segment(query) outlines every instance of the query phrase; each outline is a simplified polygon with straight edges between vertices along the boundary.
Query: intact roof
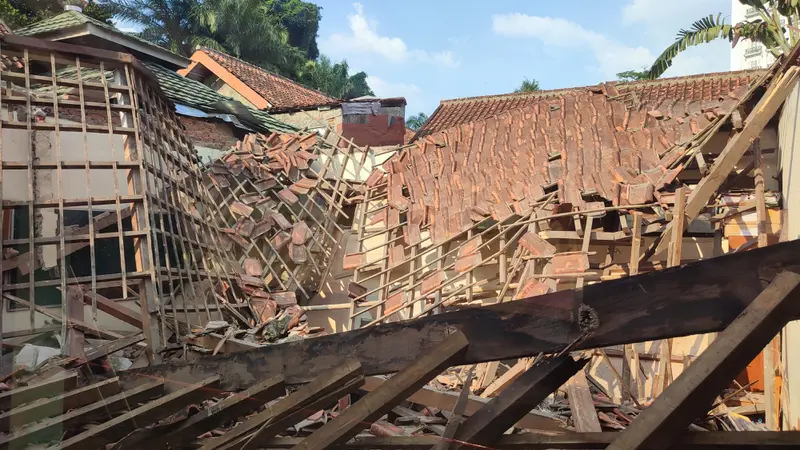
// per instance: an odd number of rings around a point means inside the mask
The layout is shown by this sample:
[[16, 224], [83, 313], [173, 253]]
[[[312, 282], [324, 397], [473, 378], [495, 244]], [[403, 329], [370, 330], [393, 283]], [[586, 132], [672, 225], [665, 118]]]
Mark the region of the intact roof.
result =
[[[635, 94], [640, 100], [650, 102], [665, 101], [710, 100], [723, 96], [761, 76], [765, 71], [760, 69], [729, 72], [722, 72], [635, 82], [613, 82], [620, 94]], [[539, 91], [527, 93], [518, 93], [461, 98], [441, 101], [439, 106], [419, 131], [414, 139], [458, 125], [487, 118], [508, 111], [533, 105], [545, 98], [557, 97], [588, 88], [586, 87], [571, 88]]]
[[396, 217], [405, 209], [409, 226], [430, 225], [433, 243], [441, 243], [472, 227], [474, 223], [491, 215], [494, 220], [502, 221], [514, 214], [524, 217], [532, 213], [535, 204], [549, 192], [556, 192], [559, 203], [569, 203], [583, 210], [587, 207], [584, 195], [596, 195], [617, 205], [647, 204], [680, 173], [686, 143], [738, 106], [749, 90], [749, 84], [738, 84], [722, 93], [717, 86], [713, 93], [685, 92], [677, 99], [669, 97], [666, 84], [659, 92], [639, 90], [642, 94], [635, 104], [612, 84], [573, 90], [557, 95], [541, 95], [524, 107], [513, 109], [485, 119], [459, 125], [418, 140], [395, 155], [372, 174], [367, 184], [374, 187], [385, 179], [388, 183], [388, 218]]
[[[132, 42], [138, 44], [139, 50], [143, 46], [163, 56], [167, 56], [171, 63], [185, 66], [189, 62], [186, 58], [173, 52], [135, 35], [123, 32], [113, 26], [73, 10], [69, 10], [57, 15], [26, 26], [15, 31], [15, 34], [23, 36], [35, 36], [45, 38], [41, 35], [49, 34], [84, 26], [95, 27], [103, 32], [112, 33], [117, 38], [128, 39]], [[123, 42], [115, 42], [115, 43], [124, 47], [129, 47]]]
[[269, 109], [278, 109], [297, 108], [327, 105], [341, 101], [321, 92], [310, 88], [247, 62], [228, 54], [207, 48], [202, 48], [197, 51], [205, 53], [231, 74], [237, 78], [269, 103]]
[[220, 94], [209, 87], [197, 81], [179, 75], [175, 72], [153, 62], [143, 61], [144, 65], [152, 71], [165, 94], [172, 102], [211, 112], [222, 112], [232, 114], [256, 127], [261, 131], [285, 133], [298, 131], [297, 129], [274, 118], [265, 112], [247, 106], [235, 100]]

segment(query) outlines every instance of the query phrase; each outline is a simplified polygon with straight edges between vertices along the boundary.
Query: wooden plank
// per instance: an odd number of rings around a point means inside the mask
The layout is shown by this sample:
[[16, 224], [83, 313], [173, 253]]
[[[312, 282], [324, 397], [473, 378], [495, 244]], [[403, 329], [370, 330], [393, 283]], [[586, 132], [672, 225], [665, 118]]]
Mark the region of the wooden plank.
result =
[[719, 334], [717, 339], [657, 399], [637, 417], [629, 427], [607, 448], [616, 450], [643, 449], [657, 450], [669, 448], [696, 417], [706, 412], [717, 395], [730, 381], [732, 376], [743, 370], [746, 366], [800, 309], [800, 273], [785, 272], [778, 275], [773, 281], [729, 327]]
[[52, 379], [33, 385], [14, 389], [0, 394], [0, 410], [8, 410], [39, 399], [53, 397], [76, 388], [77, 384], [77, 374], [72, 373], [65, 376], [58, 376]]
[[121, 388], [117, 377], [81, 388], [69, 391], [51, 398], [45, 399], [12, 409], [0, 415], [0, 429], [8, 430], [40, 420], [62, 414], [66, 411], [84, 406], [102, 400], [119, 392]]
[[[465, 354], [455, 360], [458, 365], [517, 358], [561, 351], [575, 341], [574, 350], [601, 348], [628, 343], [720, 331], [733, 321], [779, 271], [789, 268], [799, 268], [800, 241], [789, 241], [758, 249], [725, 255], [651, 273], [584, 286], [582, 294], [567, 290], [516, 301], [480, 307], [469, 307], [432, 316], [328, 335], [304, 341], [275, 345], [237, 353], [203, 358], [187, 363], [168, 363], [151, 367], [126, 371], [119, 374], [124, 386], [137, 384], [153, 376], [187, 384], [210, 374], [221, 373], [225, 389], [241, 388], [255, 380], [283, 373], [288, 384], [305, 383], [352, 357], [359, 358], [366, 376], [397, 372], [426, 353], [444, 338], [448, 330], [457, 329], [467, 336], [471, 343]], [[582, 309], [598, 319], [598, 326], [588, 338], [579, 340], [586, 332], [576, 314]]]
[[164, 382], [153, 382], [130, 389], [110, 397], [105, 398], [103, 402], [96, 402], [87, 406], [70, 411], [60, 416], [48, 419], [28, 427], [24, 428], [13, 434], [0, 436], [0, 449], [4, 450], [10, 448], [21, 448], [44, 437], [59, 438], [65, 429], [75, 428], [81, 425], [95, 421], [110, 420], [116, 412], [127, 410], [133, 405], [162, 394], [164, 386]]
[[120, 416], [84, 431], [60, 443], [59, 449], [77, 449], [98, 448], [108, 443], [113, 442], [138, 429], [159, 421], [177, 412], [181, 408], [189, 404], [201, 402], [212, 396], [217, 394], [220, 376], [213, 376], [143, 405]]
[[67, 367], [75, 367], [84, 363], [91, 362], [95, 360], [137, 344], [145, 339], [143, 333], [137, 334], [112, 341], [92, 349], [86, 352], [84, 361], [75, 361], [68, 364]]
[[[782, 78], [762, 97], [760, 101], [747, 117], [744, 127], [730, 139], [720, 154], [715, 160], [707, 176], [702, 179], [692, 191], [686, 205], [686, 223], [694, 220], [715, 194], [720, 186], [724, 182], [755, 138], [757, 138], [766, 125], [772, 118], [795, 86], [800, 68], [792, 66], [785, 73], [778, 75]], [[683, 230], [674, 229], [674, 225], [670, 223], [665, 230], [659, 243], [653, 253], [657, 255], [665, 251], [674, 231], [682, 234]]]
[[[84, 318], [84, 308], [81, 299], [83, 295], [79, 286], [68, 286], [66, 295], [62, 297], [62, 301], [66, 301], [64, 307], [66, 314], [70, 321], [79, 322], [83, 322]], [[63, 346], [67, 351], [67, 355], [73, 357], [82, 357], [84, 353], [84, 345], [85, 341], [84, 332], [75, 327], [67, 327], [66, 341]]]
[[[800, 442], [800, 431], [769, 432], [759, 431], [730, 432], [726, 431], [708, 432], [690, 432], [676, 436], [679, 442], [676, 448], [683, 450], [718, 450], [726, 448], [741, 450], [776, 449], [794, 449]], [[497, 443], [493, 443], [490, 448], [495, 449], [533, 450], [558, 449], [602, 449], [621, 434], [617, 432], [589, 433], [562, 432], [549, 434], [531, 433], [502, 436]], [[332, 446], [332, 449], [340, 450], [403, 449], [426, 450], [436, 445], [441, 438], [437, 436], [401, 436], [397, 437], [370, 437], [358, 438], [344, 445]], [[292, 448], [304, 438], [276, 438], [264, 443], [264, 447], [273, 449]]]
[[452, 410], [442, 435], [442, 439], [434, 450], [447, 450], [449, 449], [455, 435], [461, 424], [462, 419], [469, 397], [470, 388], [474, 373], [474, 365], [469, 371], [455, 405]]
[[232, 395], [190, 417], [183, 421], [168, 427], [156, 427], [143, 429], [134, 434], [130, 435], [118, 443], [114, 448], [130, 448], [135, 445], [141, 448], [178, 448], [190, 442], [205, 432], [260, 408], [264, 405], [286, 394], [284, 381], [282, 376], [277, 376], [262, 381], [241, 392]]
[[580, 432], [598, 432], [602, 431], [594, 404], [585, 375], [584, 371], [579, 371], [569, 379], [565, 385], [570, 408], [571, 414], [575, 429]]
[[93, 295], [97, 300], [97, 309], [104, 312], [121, 321], [139, 329], [143, 329], [143, 322], [141, 317], [141, 313], [126, 307], [121, 304], [96, 293], [93, 294], [85, 290], [83, 297], [83, 301], [88, 305], [92, 305]]
[[535, 408], [548, 396], [576, 373], [583, 373], [581, 369], [590, 359], [583, 359], [575, 361], [571, 356], [567, 355], [558, 358], [550, 359], [538, 363], [527, 370], [508, 387], [474, 414], [465, 422], [459, 428], [455, 438], [456, 442], [468, 442], [474, 445], [487, 446], [495, 444], [505, 431], [509, 429], [530, 411]]
[[267, 408], [263, 411], [247, 419], [222, 436], [208, 441], [202, 448], [203, 450], [220, 449], [240, 449], [248, 445], [249, 435], [253, 434], [252, 445], [255, 446], [265, 439], [272, 438], [278, 433], [306, 418], [309, 414], [336, 402], [341, 396], [354, 391], [363, 384], [363, 374], [360, 365], [357, 360], [348, 360], [343, 364], [331, 371], [321, 376]]
[[522, 358], [512, 367], [501, 376], [496, 379], [479, 395], [484, 398], [492, 397], [502, 390], [528, 369], [531, 360], [527, 358]]
[[468, 342], [463, 333], [456, 331], [434, 348], [361, 399], [334, 419], [327, 423], [295, 447], [296, 450], [322, 450], [333, 444], [345, 442], [353, 437], [375, 420], [392, 409], [395, 405], [412, 393], [418, 390], [445, 368], [450, 366], [457, 356], [467, 348]]

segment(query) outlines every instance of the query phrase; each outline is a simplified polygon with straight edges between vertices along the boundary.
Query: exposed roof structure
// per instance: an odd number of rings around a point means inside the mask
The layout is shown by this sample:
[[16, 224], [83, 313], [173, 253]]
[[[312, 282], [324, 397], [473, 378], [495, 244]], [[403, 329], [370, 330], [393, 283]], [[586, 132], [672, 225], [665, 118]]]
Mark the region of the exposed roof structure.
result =
[[260, 109], [284, 109], [309, 107], [333, 104], [340, 101], [319, 91], [309, 88], [298, 83], [254, 65], [228, 54], [207, 48], [203, 48], [196, 51], [192, 56], [193, 63], [189, 68], [178, 72], [186, 77], [198, 66], [204, 67], [229, 85], [241, 95]]
[[257, 127], [259, 131], [282, 132], [293, 132], [297, 129], [270, 116], [265, 112], [249, 107], [237, 101], [222, 95], [205, 85], [199, 82], [179, 75], [175, 72], [151, 62], [144, 62], [145, 66], [153, 72], [167, 97], [173, 102], [206, 111], [217, 112], [221, 111], [229, 113]]
[[[648, 203], [653, 200], [653, 193], [672, 181], [680, 169], [671, 167], [680, 154], [676, 145], [686, 143], [718, 117], [728, 113], [745, 93], [748, 86], [737, 82], [734, 89], [715, 89], [713, 93], [684, 91], [681, 100], [671, 99], [653, 89], [640, 89], [636, 107], [610, 83], [591, 89], [574, 89], [557, 96], [540, 96], [527, 100], [527, 105], [487, 119], [460, 125], [416, 141], [416, 145], [404, 150], [383, 166], [388, 171], [390, 207], [397, 209], [409, 208], [409, 222], [432, 224], [433, 242], [440, 242], [471, 227], [472, 222], [490, 214], [497, 220], [502, 220], [514, 213], [528, 216], [535, 202], [551, 190], [557, 190], [559, 202], [583, 207], [583, 195], [596, 194], [616, 205]], [[404, 187], [409, 193], [409, 199], [401, 195]]]
[[105, 39], [116, 43], [133, 51], [148, 54], [168, 64], [178, 67], [185, 67], [189, 62], [186, 58], [170, 51], [132, 34], [125, 33], [112, 26], [85, 15], [80, 12], [71, 10], [32, 24], [17, 30], [15, 33], [22, 36], [34, 36], [44, 39], [61, 41], [80, 39], [90, 35]]
[[[750, 82], [764, 73], [764, 70], [744, 70], [746, 71], [723, 72], [627, 83], [613, 83], [620, 93], [634, 96], [640, 100], [652, 103], [666, 101], [682, 102], [689, 100], [712, 100]], [[533, 105], [543, 98], [558, 97], [576, 91], [587, 89], [584, 87], [509, 94], [461, 98], [441, 101], [440, 105], [417, 133], [418, 138], [462, 124], [484, 119], [508, 111]]]

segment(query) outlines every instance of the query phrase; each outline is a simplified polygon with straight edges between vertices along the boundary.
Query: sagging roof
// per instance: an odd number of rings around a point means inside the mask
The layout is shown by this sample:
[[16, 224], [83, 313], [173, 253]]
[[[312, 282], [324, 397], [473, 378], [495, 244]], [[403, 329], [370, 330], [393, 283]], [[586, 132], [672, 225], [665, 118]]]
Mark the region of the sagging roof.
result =
[[[761, 76], [766, 71], [758, 69], [729, 72], [722, 72], [626, 83], [613, 82], [620, 94], [633, 94], [641, 100], [653, 103], [667, 101], [681, 102], [703, 100], [710, 100], [723, 96]], [[515, 109], [531, 106], [544, 98], [557, 97], [587, 88], [586, 86], [562, 89], [462, 98], [441, 101], [440, 105], [418, 132], [416, 138], [438, 132], [462, 124], [485, 119]]]
[[263, 131], [285, 133], [295, 132], [297, 129], [270, 116], [265, 112], [249, 107], [235, 100], [220, 94], [209, 87], [197, 81], [179, 75], [175, 72], [152, 62], [144, 62], [145, 66], [153, 72], [165, 94], [172, 102], [196, 108], [206, 112], [225, 112], [233, 115], [257, 128], [257, 131]]
[[188, 69], [180, 71], [180, 75], [189, 76], [198, 65], [204, 67], [229, 85], [256, 106], [261, 109], [274, 110], [294, 109], [336, 104], [340, 101], [321, 92], [310, 88], [228, 54], [207, 48], [201, 48], [194, 53], [191, 58], [193, 62]]
[[589, 89], [577, 88], [555, 95], [541, 95], [525, 98], [526, 105], [486, 119], [459, 125], [417, 141], [400, 152], [373, 173], [367, 184], [374, 187], [388, 177], [388, 197], [387, 226], [395, 226], [400, 212], [407, 210], [409, 226], [430, 224], [433, 243], [440, 243], [470, 228], [474, 223], [490, 215], [501, 222], [513, 214], [529, 216], [535, 203], [550, 192], [557, 193], [558, 202], [586, 208], [585, 196], [598, 196], [617, 205], [645, 204], [653, 201], [655, 193], [673, 181], [682, 168], [677, 162], [684, 144], [736, 107], [750, 87], [741, 77], [731, 77], [725, 83], [716, 78], [695, 77], [682, 83], [680, 93], [674, 83], [641, 83], [636, 87], [637, 98], [622, 94], [610, 83]]
[[33, 36], [43, 39], [57, 41], [64, 41], [74, 39], [79, 39], [85, 36], [90, 35], [100, 38], [131, 50], [148, 55], [164, 64], [177, 68], [187, 67], [189, 60], [184, 57], [132, 34], [125, 33], [112, 26], [73, 10], [69, 10], [57, 15], [16, 30], [16, 34], [23, 36]]

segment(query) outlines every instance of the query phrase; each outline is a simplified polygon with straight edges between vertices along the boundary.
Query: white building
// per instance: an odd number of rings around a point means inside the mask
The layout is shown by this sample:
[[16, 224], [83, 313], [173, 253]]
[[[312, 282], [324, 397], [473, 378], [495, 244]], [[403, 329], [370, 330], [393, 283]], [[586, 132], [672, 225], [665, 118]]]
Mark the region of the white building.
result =
[[[746, 40], [741, 40], [731, 51], [731, 70], [742, 70], [747, 69], [766, 68], [770, 66], [775, 60], [774, 56], [767, 50], [763, 44]], [[747, 20], [755, 20], [759, 18], [759, 14], [756, 9], [742, 4], [737, 0], [732, 0], [731, 23], [734, 24]], [[785, 26], [785, 19], [782, 17], [781, 21]]]

